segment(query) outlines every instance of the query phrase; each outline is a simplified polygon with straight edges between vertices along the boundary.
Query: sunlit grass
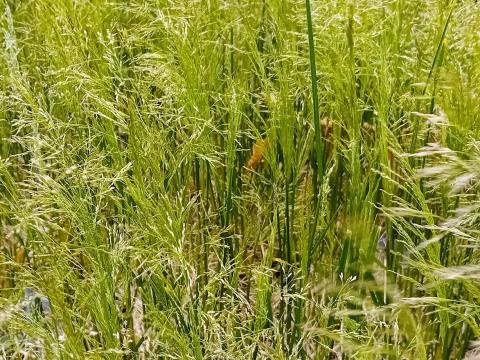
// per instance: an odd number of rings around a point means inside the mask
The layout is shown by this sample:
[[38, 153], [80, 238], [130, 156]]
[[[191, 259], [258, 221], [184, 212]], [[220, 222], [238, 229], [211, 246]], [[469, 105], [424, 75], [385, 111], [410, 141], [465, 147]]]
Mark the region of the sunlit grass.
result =
[[478, 224], [479, 213], [480, 9], [476, 1], [404, 0], [375, 1], [261, 0], [237, 1], [204, 0], [88, 1], [7, 1], [1, 3], [0, 115], [0, 357], [18, 359], [451, 359], [476, 358], [480, 348]]

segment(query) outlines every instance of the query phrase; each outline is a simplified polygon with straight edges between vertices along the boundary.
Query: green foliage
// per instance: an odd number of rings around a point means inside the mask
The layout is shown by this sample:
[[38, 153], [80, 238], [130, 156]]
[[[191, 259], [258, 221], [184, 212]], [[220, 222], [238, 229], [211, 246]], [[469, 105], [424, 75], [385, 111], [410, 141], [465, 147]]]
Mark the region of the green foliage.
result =
[[480, 352], [480, 277], [478, 239], [480, 164], [480, 5], [475, 1], [415, 0], [305, 0], [168, 0], [100, 1], [4, 0], [0, 5], [0, 337], [0, 357], [18, 359], [450, 359], [475, 358]]

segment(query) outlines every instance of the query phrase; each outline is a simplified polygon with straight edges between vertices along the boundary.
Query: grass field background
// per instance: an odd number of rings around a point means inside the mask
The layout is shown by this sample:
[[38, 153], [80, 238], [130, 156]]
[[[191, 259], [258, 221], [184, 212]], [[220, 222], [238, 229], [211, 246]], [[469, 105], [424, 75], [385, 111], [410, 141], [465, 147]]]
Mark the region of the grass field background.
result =
[[480, 351], [480, 228], [480, 5], [472, 0], [182, 0], [3, 0], [0, 9], [0, 358], [15, 359], [474, 359]]

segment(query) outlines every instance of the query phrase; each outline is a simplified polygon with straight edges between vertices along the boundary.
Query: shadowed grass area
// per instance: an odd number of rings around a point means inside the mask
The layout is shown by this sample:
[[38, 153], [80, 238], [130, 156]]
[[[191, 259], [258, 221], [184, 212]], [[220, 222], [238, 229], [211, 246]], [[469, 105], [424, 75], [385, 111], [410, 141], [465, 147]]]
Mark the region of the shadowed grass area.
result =
[[5, 0], [0, 3], [1, 48], [0, 59], [0, 357], [19, 359], [475, 359], [480, 352], [480, 264], [478, 239], [480, 164], [480, 6], [476, 1], [406, 0], [243, 0], [25, 1]]

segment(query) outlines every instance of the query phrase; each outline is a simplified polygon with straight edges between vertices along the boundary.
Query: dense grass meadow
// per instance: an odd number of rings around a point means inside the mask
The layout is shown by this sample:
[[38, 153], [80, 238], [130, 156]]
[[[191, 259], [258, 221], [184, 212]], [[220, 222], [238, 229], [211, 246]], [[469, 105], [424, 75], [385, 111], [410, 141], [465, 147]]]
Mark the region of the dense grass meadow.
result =
[[471, 0], [1, 0], [0, 11], [0, 359], [342, 359], [480, 359], [480, 3]]

